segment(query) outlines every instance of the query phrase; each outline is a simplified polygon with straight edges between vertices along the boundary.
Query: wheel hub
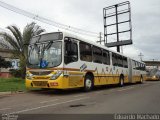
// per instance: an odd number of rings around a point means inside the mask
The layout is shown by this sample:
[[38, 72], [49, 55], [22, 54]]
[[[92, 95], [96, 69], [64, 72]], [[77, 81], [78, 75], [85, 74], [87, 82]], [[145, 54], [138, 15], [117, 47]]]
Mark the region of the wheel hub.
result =
[[91, 80], [87, 79], [86, 82], [86, 86], [87, 88], [91, 88], [92, 84]]

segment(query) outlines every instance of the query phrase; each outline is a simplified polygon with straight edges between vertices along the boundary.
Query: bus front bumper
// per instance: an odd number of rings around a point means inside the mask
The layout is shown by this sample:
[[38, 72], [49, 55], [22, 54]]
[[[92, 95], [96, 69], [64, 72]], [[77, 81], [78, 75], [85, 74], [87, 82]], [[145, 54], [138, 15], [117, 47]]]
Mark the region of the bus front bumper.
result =
[[68, 85], [66, 84], [68, 83], [66, 79], [65, 81], [65, 78], [62, 78], [64, 76], [59, 77], [58, 79], [54, 80], [48, 80], [44, 79], [46, 80], [40, 79], [42, 80], [35, 79], [29, 80], [31, 79], [26, 79], [25, 82], [26, 88], [44, 88], [59, 89], [66, 89]]

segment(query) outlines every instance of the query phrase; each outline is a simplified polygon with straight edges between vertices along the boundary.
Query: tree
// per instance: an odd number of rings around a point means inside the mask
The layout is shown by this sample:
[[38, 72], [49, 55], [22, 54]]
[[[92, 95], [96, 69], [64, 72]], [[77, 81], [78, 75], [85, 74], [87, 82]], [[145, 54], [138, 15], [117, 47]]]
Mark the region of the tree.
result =
[[23, 33], [22, 34], [20, 30], [17, 26], [13, 25], [7, 27], [7, 28], [10, 32], [11, 33], [5, 32], [0, 32], [0, 37], [2, 37], [2, 38], [5, 42], [0, 41], [0, 45], [5, 48], [7, 48], [11, 50], [12, 50], [13, 55], [20, 60], [20, 69], [22, 78], [26, 77], [25, 76], [26, 71], [26, 67], [28, 51], [28, 46], [32, 37], [36, 35], [38, 35], [46, 30], [43, 29], [35, 23], [33, 22], [31, 23], [26, 25], [23, 31]]
[[8, 68], [12, 67], [12, 66], [10, 61], [6, 61], [5, 59], [0, 56], [0, 68]]

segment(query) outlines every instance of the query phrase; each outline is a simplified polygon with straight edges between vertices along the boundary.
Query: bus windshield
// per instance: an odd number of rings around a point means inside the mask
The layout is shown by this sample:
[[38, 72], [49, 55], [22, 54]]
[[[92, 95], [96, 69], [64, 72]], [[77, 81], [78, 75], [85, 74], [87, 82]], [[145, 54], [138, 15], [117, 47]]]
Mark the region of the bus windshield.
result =
[[28, 49], [28, 67], [31, 68], [48, 68], [55, 67], [61, 64], [62, 58], [62, 42], [60, 41], [49, 41], [51, 42], [43, 43], [37, 43], [33, 45], [30, 45]]

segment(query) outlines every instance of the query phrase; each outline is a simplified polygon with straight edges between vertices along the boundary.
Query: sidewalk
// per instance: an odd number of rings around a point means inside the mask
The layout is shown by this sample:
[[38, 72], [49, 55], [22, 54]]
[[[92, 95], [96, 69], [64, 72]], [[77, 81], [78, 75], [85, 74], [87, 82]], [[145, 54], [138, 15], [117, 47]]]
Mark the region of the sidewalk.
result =
[[25, 93], [25, 91], [8, 91], [6, 92], [0, 92], [0, 96], [8, 95], [19, 94]]

